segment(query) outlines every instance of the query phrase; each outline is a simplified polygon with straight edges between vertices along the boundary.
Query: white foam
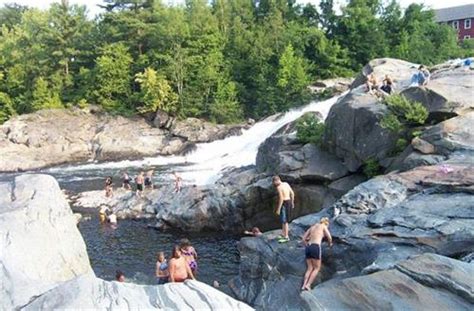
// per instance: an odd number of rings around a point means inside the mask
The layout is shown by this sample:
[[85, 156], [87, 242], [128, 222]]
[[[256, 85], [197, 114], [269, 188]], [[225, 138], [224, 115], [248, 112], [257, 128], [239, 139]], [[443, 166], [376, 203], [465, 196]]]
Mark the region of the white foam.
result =
[[59, 171], [71, 171], [105, 169], [120, 169], [132, 167], [140, 167], [166, 165], [187, 164], [191, 165], [182, 166], [178, 169], [185, 183], [191, 183], [200, 185], [213, 183], [219, 178], [222, 171], [227, 168], [234, 167], [240, 167], [255, 164], [258, 147], [267, 138], [283, 126], [295, 120], [307, 112], [319, 112], [325, 119], [331, 108], [343, 94], [321, 102], [313, 102], [301, 108], [290, 110], [275, 120], [265, 120], [258, 122], [248, 130], [244, 130], [240, 136], [234, 136], [208, 143], [197, 144], [196, 150], [187, 156], [164, 156], [152, 157], [134, 161], [126, 161], [99, 163], [90, 163], [82, 165], [48, 169], [52, 172]]

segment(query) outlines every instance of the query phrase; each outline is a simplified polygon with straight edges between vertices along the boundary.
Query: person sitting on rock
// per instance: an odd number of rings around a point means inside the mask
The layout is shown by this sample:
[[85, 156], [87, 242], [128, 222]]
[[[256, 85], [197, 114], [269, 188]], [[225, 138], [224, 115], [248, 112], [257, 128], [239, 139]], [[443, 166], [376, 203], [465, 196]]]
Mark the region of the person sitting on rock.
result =
[[154, 187], [152, 180], [152, 178], [154, 170], [150, 170], [148, 171], [147, 172], [144, 181], [145, 188], [153, 189]]
[[248, 235], [256, 237], [261, 236], [263, 234], [258, 227], [254, 227], [250, 230], [252, 231], [246, 231], [248, 230], [244, 231], [245, 236], [246, 235]]
[[125, 276], [123, 272], [119, 270], [117, 270], [116, 273], [116, 281], [121, 282], [125, 282]]
[[294, 193], [289, 184], [285, 182], [282, 182], [279, 176], [274, 176], [272, 179], [273, 186], [277, 189], [279, 198], [278, 200], [278, 204], [275, 210], [276, 215], [280, 215], [280, 221], [282, 225], [282, 234], [277, 241], [280, 243], [284, 243], [289, 241], [289, 236], [288, 225], [290, 217], [290, 212], [294, 207]]
[[173, 172], [173, 173], [175, 180], [175, 186], [174, 191], [175, 193], [179, 193], [181, 191], [182, 183], [182, 178], [176, 173], [178, 172]]
[[159, 252], [157, 256], [157, 260], [156, 265], [155, 274], [158, 280], [157, 279], [159, 285], [167, 283], [169, 279], [169, 274], [168, 263], [165, 257], [164, 252]]
[[375, 94], [374, 92], [378, 90], [378, 87], [377, 80], [374, 73], [371, 73], [367, 78], [366, 86], [367, 88], [367, 92], [369, 92], [371, 94]]
[[113, 184], [112, 177], [110, 176], [106, 178], [105, 183], [105, 193], [106, 197], [112, 197], [113, 195]]
[[384, 92], [389, 95], [392, 93], [393, 82], [389, 75], [386, 75], [384, 81], [383, 79], [383, 84], [380, 89]]
[[186, 259], [182, 256], [180, 248], [178, 245], [175, 245], [172, 250], [172, 257], [169, 262], [169, 282], [183, 282], [187, 279], [195, 279], [195, 278]]
[[302, 239], [305, 246], [305, 255], [307, 267], [302, 288], [302, 290], [311, 290], [311, 286], [316, 278], [319, 271], [321, 267], [321, 261], [322, 257], [321, 244], [323, 239], [325, 236], [330, 247], [332, 247], [332, 238], [328, 228], [329, 226], [329, 219], [326, 217], [322, 217], [320, 222], [313, 225], [305, 232]]
[[100, 223], [104, 223], [107, 219], [107, 211], [109, 211], [109, 208], [105, 205], [101, 205], [99, 211], [99, 217]]
[[197, 253], [192, 245], [188, 239], [181, 239], [180, 244], [180, 249], [182, 254], [185, 258], [188, 263], [191, 270], [195, 275], [197, 271]]
[[129, 190], [131, 190], [130, 180], [131, 180], [127, 172], [124, 172], [122, 178], [122, 188]]
[[137, 196], [141, 197], [141, 193], [143, 192], [144, 188], [144, 174], [145, 173], [141, 172], [136, 176], [135, 180], [136, 186], [136, 192]]

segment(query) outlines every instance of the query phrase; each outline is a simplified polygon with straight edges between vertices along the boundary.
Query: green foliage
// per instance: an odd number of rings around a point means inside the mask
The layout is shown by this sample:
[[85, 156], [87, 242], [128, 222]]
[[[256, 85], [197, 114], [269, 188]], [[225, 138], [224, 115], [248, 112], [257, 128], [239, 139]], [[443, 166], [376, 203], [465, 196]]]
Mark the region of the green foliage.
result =
[[389, 113], [383, 117], [380, 123], [381, 127], [389, 130], [395, 133], [400, 133], [403, 131], [404, 127], [395, 114], [391, 113]]
[[380, 174], [381, 172], [381, 167], [377, 160], [372, 158], [371, 158], [364, 162], [363, 167], [363, 173], [369, 178], [371, 178]]
[[150, 112], [154, 112], [159, 109], [170, 113], [175, 112], [177, 99], [177, 95], [173, 91], [167, 80], [162, 76], [158, 75], [154, 69], [148, 67], [141, 73], [136, 74], [135, 81], [139, 83], [141, 89], [140, 96], [141, 101], [143, 104], [137, 110], [142, 113]]
[[[85, 6], [70, 5], [68, 0], [52, 4], [47, 11], [8, 3], [0, 9], [0, 67], [4, 76], [0, 84], [0, 92], [9, 95], [8, 106], [21, 115], [43, 108], [75, 105], [82, 106], [86, 103], [99, 104], [110, 112], [126, 114], [163, 109], [182, 117], [194, 116], [218, 122], [234, 122], [246, 117], [258, 118], [304, 104], [310, 99], [306, 85], [317, 79], [352, 75], [373, 58], [392, 56], [419, 63], [432, 64], [449, 58], [472, 56], [472, 40], [466, 40], [458, 47], [455, 31], [450, 27], [436, 23], [433, 12], [415, 3], [403, 10], [396, 1], [366, 0], [347, 0], [340, 13], [336, 14], [335, 0], [321, 0], [319, 7], [294, 1], [206, 0], [187, 0], [180, 6], [166, 5], [166, 1], [136, 0], [104, 0], [105, 12], [93, 20], [87, 19]], [[412, 124], [422, 123], [424, 113], [416, 104], [399, 120]], [[5, 119], [10, 113], [3, 113]], [[156, 74], [149, 72], [152, 67]]]
[[397, 139], [394, 151], [397, 154], [401, 153], [408, 145], [408, 141], [407, 140], [403, 138], [398, 138], [400, 139]]
[[323, 135], [324, 133], [325, 127], [324, 123], [319, 121], [319, 119], [315, 116], [310, 114], [306, 114], [301, 118], [298, 121], [296, 125], [297, 134], [297, 138], [302, 144], [311, 143], [317, 145], [321, 145]]
[[427, 109], [419, 102], [413, 102], [409, 100], [405, 97], [401, 95], [396, 94], [385, 98], [385, 103], [393, 114], [404, 122], [410, 125], [423, 125], [428, 117], [429, 114]]
[[7, 94], [0, 92], [0, 124], [2, 124], [15, 114], [15, 110], [13, 108], [13, 104], [10, 98]]

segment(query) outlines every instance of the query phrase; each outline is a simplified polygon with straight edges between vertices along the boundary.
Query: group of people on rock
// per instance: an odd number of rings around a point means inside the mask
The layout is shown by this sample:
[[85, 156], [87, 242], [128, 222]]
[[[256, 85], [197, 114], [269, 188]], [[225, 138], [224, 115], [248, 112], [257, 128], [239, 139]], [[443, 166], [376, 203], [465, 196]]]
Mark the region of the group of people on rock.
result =
[[[373, 95], [377, 95], [377, 96], [381, 95], [383, 96], [387, 95], [391, 95], [393, 91], [394, 85], [393, 79], [387, 74], [382, 81], [382, 85], [379, 85], [376, 77], [373, 72], [367, 76], [366, 87], [367, 92]], [[430, 73], [428, 69], [424, 65], [420, 65], [417, 72], [413, 75], [410, 82], [410, 86], [423, 86], [427, 85], [430, 79]]]
[[[154, 189], [153, 176], [155, 170], [149, 170], [146, 172], [140, 171], [134, 179], [135, 183], [135, 191], [136, 195], [140, 197], [145, 189]], [[112, 176], [108, 176], [105, 181], [105, 197], [113, 197], [113, 181]], [[132, 190], [132, 179], [127, 172], [123, 172], [122, 177], [122, 188], [128, 190]], [[180, 193], [182, 186], [182, 178], [177, 172], [173, 172], [174, 182], [174, 193]]]
[[[164, 252], [160, 251], [157, 255], [157, 260], [155, 266], [155, 275], [157, 284], [161, 285], [168, 283], [183, 282], [188, 279], [195, 279], [197, 272], [198, 265], [197, 264], [197, 260], [198, 256], [196, 251], [188, 239], [182, 239], [179, 245], [174, 245], [172, 249], [171, 256], [168, 261]], [[123, 283], [125, 279], [124, 273], [117, 269], [116, 276], [116, 280]]]

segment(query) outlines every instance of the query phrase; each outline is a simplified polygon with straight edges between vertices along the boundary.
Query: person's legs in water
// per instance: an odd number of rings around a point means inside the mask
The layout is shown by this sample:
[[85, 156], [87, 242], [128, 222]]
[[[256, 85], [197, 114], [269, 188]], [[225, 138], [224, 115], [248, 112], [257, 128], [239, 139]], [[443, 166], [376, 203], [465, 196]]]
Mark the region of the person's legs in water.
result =
[[312, 265], [313, 268], [305, 287], [306, 290], [311, 290], [311, 286], [318, 274], [321, 266], [321, 260], [319, 259], [311, 259]]

